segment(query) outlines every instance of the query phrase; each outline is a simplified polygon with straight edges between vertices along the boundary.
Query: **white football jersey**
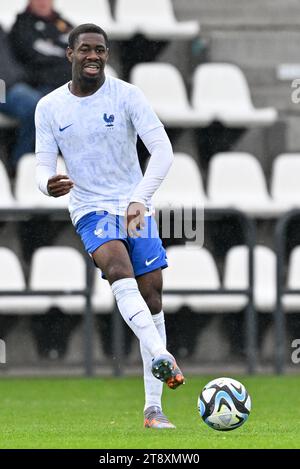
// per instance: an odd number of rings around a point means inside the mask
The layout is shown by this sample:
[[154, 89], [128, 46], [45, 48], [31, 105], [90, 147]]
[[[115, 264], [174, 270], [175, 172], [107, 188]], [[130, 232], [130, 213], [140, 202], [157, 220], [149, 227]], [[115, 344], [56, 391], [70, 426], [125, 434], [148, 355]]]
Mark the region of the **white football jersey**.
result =
[[[36, 114], [36, 152], [61, 153], [65, 161], [68, 176], [74, 183], [74, 187], [70, 193], [69, 211], [74, 225], [84, 215], [92, 211], [106, 210], [110, 213], [124, 215], [133, 191], [143, 177], [140, 167], [136, 147], [137, 134], [141, 137], [149, 131], [162, 126], [162, 124], [140, 90], [136, 87], [121, 80], [107, 76], [103, 86], [92, 95], [85, 97], [77, 97], [70, 92], [68, 84], [64, 85], [42, 98], [37, 105]], [[151, 212], [151, 199], [146, 206]]]

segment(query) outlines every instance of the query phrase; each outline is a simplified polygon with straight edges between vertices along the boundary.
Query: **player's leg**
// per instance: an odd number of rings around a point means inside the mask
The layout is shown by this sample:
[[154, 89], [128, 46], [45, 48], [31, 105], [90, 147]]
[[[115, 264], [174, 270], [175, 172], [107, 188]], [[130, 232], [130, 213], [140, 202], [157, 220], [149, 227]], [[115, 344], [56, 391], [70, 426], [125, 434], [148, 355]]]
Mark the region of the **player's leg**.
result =
[[[144, 348], [142, 343], [140, 343], [141, 354], [143, 359], [144, 377], [145, 400], [144, 413], [144, 426], [150, 428], [176, 428], [162, 412], [162, 405], [161, 400], [163, 388], [163, 383], [152, 375], [152, 358], [148, 351]], [[164, 315], [162, 308], [162, 277], [161, 268], [138, 277], [137, 278], [139, 289], [151, 312], [154, 323], [161, 338], [166, 346], [166, 335]]]
[[[161, 270], [167, 266], [166, 252], [162, 245], [162, 242], [159, 236], [155, 219], [152, 217], [145, 217], [145, 228], [140, 232], [141, 236], [135, 239], [129, 240], [131, 251], [131, 259], [135, 275], [139, 280], [139, 287], [148, 305], [153, 312], [158, 314], [162, 311], [161, 306], [162, 282]], [[167, 353], [155, 358], [152, 364], [152, 372], [154, 376], [167, 384], [171, 389], [175, 389], [180, 385], [184, 383], [184, 378], [174, 358], [171, 354]], [[162, 314], [157, 320], [161, 320]]]
[[[145, 426], [149, 426], [159, 428], [174, 428], [167, 418], [162, 412], [161, 398], [162, 394], [162, 384], [160, 381], [164, 381], [170, 387], [174, 389], [184, 382], [184, 378], [181, 371], [177, 365], [175, 359], [170, 355], [162, 355], [153, 361], [141, 343], [141, 350], [144, 368], [145, 402], [144, 415], [145, 413]], [[140, 290], [151, 312], [154, 323], [166, 347], [166, 334], [164, 314], [162, 307], [162, 272], [160, 268], [137, 277], [137, 280]], [[155, 362], [158, 367], [155, 371]], [[155, 378], [159, 378], [159, 381]]]
[[103, 244], [95, 250], [92, 254], [94, 261], [104, 274], [111, 286], [117, 302], [119, 310], [124, 320], [133, 331], [152, 358], [156, 358], [162, 354], [168, 354], [165, 345], [158, 332], [152, 319], [150, 311], [138, 288], [137, 282], [135, 278], [130, 258], [125, 245], [122, 240], [112, 240]]
[[[161, 269], [156, 269], [156, 270], [137, 277], [137, 281], [139, 289], [151, 312], [153, 321], [164, 344], [166, 347], [166, 334], [164, 316], [162, 309], [162, 302], [161, 298], [162, 286], [162, 278]], [[143, 359], [144, 375], [145, 397], [145, 406], [144, 410], [152, 406], [161, 407], [161, 398], [163, 387], [163, 383], [152, 375], [152, 358], [146, 349], [140, 344], [142, 359]]]

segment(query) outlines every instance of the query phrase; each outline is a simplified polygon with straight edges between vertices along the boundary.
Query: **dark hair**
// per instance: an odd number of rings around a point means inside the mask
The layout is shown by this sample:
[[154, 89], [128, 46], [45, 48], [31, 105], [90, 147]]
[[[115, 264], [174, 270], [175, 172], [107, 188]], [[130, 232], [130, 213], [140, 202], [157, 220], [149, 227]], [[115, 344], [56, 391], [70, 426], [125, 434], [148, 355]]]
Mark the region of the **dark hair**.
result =
[[109, 47], [109, 43], [107, 33], [100, 27], [94, 24], [90, 23], [85, 23], [87, 24], [82, 24], [76, 27], [71, 31], [69, 35], [68, 44], [71, 49], [74, 49], [75, 45], [76, 42], [81, 34], [88, 33], [94, 33], [102, 35], [104, 37], [107, 49]]

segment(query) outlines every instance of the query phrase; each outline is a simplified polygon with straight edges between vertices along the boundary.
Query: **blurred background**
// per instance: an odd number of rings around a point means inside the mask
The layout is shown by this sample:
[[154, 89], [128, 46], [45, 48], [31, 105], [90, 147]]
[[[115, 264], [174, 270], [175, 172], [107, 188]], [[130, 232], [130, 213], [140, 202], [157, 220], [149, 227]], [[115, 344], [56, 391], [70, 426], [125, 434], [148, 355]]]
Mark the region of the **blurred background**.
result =
[[[175, 160], [167, 179], [154, 198], [158, 214], [171, 207], [178, 210], [199, 206], [204, 207], [204, 246], [187, 247], [185, 238], [163, 238], [171, 267], [164, 272], [165, 290], [164, 298], [169, 348], [190, 372], [210, 372], [219, 370], [297, 372], [297, 363], [292, 361], [293, 343], [300, 335], [300, 144], [300, 73], [299, 38], [300, 4], [298, 0], [187, 0], [86, 0], [81, 3], [68, 0], [11, 0], [0, 8], [0, 26], [1, 50], [0, 77], [6, 85], [6, 95], [0, 105], [0, 337], [6, 343], [6, 364], [1, 365], [0, 374], [52, 373], [89, 374], [136, 374], [141, 368], [138, 344], [131, 332], [118, 319], [109, 286], [92, 267], [68, 218], [66, 197], [58, 200], [45, 197], [35, 188], [34, 111], [39, 98], [71, 79], [71, 69], [65, 58], [68, 34], [75, 25], [91, 21], [104, 28], [110, 39], [110, 58], [106, 73], [140, 86], [164, 124], [173, 145]], [[143, 169], [149, 155], [138, 141], [138, 154]], [[75, 291], [77, 295], [63, 295]]]

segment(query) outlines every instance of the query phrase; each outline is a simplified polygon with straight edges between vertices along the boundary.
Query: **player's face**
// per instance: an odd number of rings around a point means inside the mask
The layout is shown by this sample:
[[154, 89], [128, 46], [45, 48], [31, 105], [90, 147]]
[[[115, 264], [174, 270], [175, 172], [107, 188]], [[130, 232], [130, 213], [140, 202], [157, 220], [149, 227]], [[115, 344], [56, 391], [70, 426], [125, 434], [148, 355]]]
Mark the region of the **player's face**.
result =
[[53, 0], [29, 0], [29, 5], [34, 13], [39, 16], [49, 16], [51, 13], [53, 9]]
[[75, 45], [74, 50], [71, 49], [68, 55], [69, 59], [72, 63], [73, 67], [73, 71], [77, 76], [78, 78], [90, 80], [97, 79], [103, 75], [105, 65], [108, 58], [108, 50], [103, 35], [95, 33], [85, 33], [80, 35]]

